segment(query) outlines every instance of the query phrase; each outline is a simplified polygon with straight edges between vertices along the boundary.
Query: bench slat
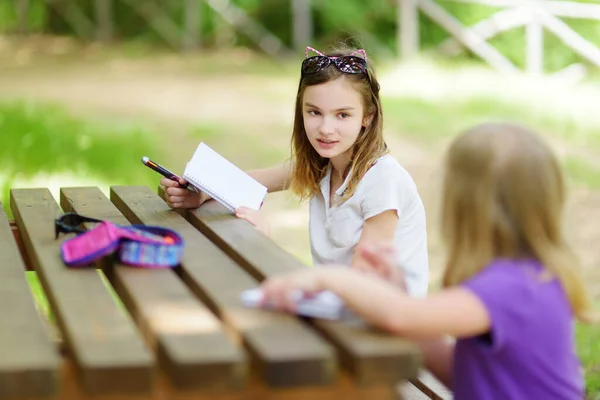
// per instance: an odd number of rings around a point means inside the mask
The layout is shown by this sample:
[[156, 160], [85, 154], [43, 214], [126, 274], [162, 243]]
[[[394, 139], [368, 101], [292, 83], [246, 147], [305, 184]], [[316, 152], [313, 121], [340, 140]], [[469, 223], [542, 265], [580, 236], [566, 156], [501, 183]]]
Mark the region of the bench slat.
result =
[[48, 396], [54, 394], [58, 383], [58, 370], [60, 361], [57, 350], [51, 341], [49, 335], [37, 310], [25, 275], [25, 267], [2, 205], [0, 202], [0, 313], [2, 320], [0, 327], [0, 398], [36, 396]]
[[[360, 383], [367, 384], [378, 382], [395, 382], [416, 376], [420, 362], [420, 354], [416, 346], [406, 340], [379, 333], [369, 327], [360, 321], [347, 322], [320, 320], [314, 320], [313, 324], [336, 345], [343, 363]], [[276, 274], [306, 268], [303, 264], [245, 221], [234, 217], [223, 207], [213, 201], [196, 210], [188, 210], [184, 216], [207, 237], [243, 266], [256, 278], [261, 280]]]
[[144, 343], [131, 320], [120, 310], [108, 291], [96, 269], [70, 269], [65, 266], [60, 256], [60, 245], [63, 239], [73, 235], [66, 235], [56, 241], [54, 235], [54, 220], [62, 213], [48, 189], [12, 189], [11, 194], [11, 207], [29, 257], [40, 279], [56, 317], [69, 351], [73, 356], [80, 373], [82, 385], [89, 394], [101, 394], [119, 392], [139, 393], [148, 392], [151, 388], [154, 361], [151, 353]]
[[398, 393], [398, 399], [405, 400], [431, 400], [431, 398], [416, 387], [411, 383], [407, 381], [400, 385], [399, 385], [397, 389]]
[[[194, 295], [172, 270], [148, 270], [129, 267], [117, 263], [108, 275], [123, 302], [136, 321], [149, 342], [155, 344], [161, 366], [172, 380], [176, 387], [185, 389], [196, 388], [237, 388], [242, 386], [245, 380], [246, 368], [244, 351], [228, 336], [219, 320]], [[109, 221], [121, 225], [129, 225], [128, 221], [101, 191], [96, 186], [86, 188], [61, 188], [61, 206], [66, 211], [73, 211], [86, 216]]]
[[432, 400], [451, 400], [453, 397], [451, 390], [442, 383], [432, 374], [426, 370], [422, 370], [418, 377], [410, 380], [412, 385], [416, 387], [424, 393], [428, 395]]
[[248, 309], [241, 306], [239, 296], [242, 291], [256, 286], [257, 282], [175, 211], [169, 209], [165, 202], [147, 187], [111, 187], [111, 199], [122, 213], [132, 222], [169, 227], [176, 230], [187, 241], [182, 266], [182, 277], [195, 293], [203, 299], [222, 319], [241, 335], [250, 352], [262, 378], [270, 385], [278, 387], [329, 384], [334, 377], [336, 370], [333, 348], [296, 317], [259, 310]]
[[157, 384], [157, 390], [150, 396], [133, 396], [129, 395], [123, 396], [92, 397], [84, 395], [72, 382], [73, 368], [68, 356], [63, 365], [61, 382], [63, 389], [60, 396], [55, 400], [333, 400], [399, 400], [397, 388], [386, 385], [382, 385], [363, 387], [357, 387], [347, 374], [342, 374], [333, 385], [300, 387], [270, 388], [254, 374], [251, 375], [247, 386], [241, 391], [226, 391], [228, 392], [198, 390], [174, 391], [168, 379], [160, 374]]

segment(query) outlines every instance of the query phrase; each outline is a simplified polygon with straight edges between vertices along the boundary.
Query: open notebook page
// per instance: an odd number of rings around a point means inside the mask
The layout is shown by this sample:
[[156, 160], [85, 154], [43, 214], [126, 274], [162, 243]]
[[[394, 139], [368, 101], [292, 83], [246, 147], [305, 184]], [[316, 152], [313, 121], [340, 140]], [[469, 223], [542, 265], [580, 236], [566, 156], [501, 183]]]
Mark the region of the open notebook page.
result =
[[204, 143], [200, 143], [185, 169], [183, 177], [198, 189], [207, 193], [230, 210], [243, 206], [256, 210], [259, 210], [267, 192], [267, 188], [255, 180], [242, 170]]

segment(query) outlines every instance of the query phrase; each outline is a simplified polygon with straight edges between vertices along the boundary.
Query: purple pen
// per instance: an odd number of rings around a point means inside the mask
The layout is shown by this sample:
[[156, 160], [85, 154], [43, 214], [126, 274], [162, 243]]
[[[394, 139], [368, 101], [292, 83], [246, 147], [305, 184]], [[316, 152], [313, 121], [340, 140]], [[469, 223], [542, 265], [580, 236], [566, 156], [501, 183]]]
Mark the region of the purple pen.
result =
[[[147, 166], [165, 177], [171, 180], [175, 181], [179, 183], [180, 177], [157, 163], [144, 156], [141, 160], [143, 164]], [[179, 184], [181, 188], [188, 188], [189, 184], [187, 183], [185, 185]]]

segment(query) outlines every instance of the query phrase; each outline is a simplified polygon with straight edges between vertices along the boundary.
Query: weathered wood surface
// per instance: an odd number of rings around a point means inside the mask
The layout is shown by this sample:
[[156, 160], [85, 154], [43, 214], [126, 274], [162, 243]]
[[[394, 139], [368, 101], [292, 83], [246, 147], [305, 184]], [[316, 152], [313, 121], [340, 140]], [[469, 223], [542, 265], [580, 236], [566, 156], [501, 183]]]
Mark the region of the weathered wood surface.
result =
[[[415, 346], [403, 339], [378, 332], [359, 321], [336, 321], [316, 320], [312, 323], [337, 347], [341, 362], [351, 373], [356, 380], [364, 384], [379, 382], [394, 382], [416, 376], [420, 362], [420, 354]], [[260, 280], [276, 274], [306, 268], [303, 264], [245, 221], [232, 217], [226, 209], [212, 200], [196, 210], [189, 210], [185, 214], [190, 223], [196, 227], [256, 278]]]
[[333, 351], [329, 344], [297, 318], [293, 316], [260, 310], [249, 309], [242, 307], [239, 296], [242, 291], [256, 286], [257, 282], [216, 246], [190, 224], [178, 213], [168, 207], [166, 203], [147, 187], [111, 187], [111, 199], [125, 216], [132, 222], [168, 227], [174, 229], [183, 237], [187, 244], [182, 263], [181, 276], [190, 286], [243, 340], [253, 358], [253, 365], [261, 372], [261, 377], [273, 386], [323, 385], [332, 383], [336, 373], [336, 366]]
[[20, 256], [20, 252], [0, 202], [0, 313], [2, 320], [0, 327], [0, 392], [0, 399], [18, 395], [39, 396], [47, 396], [55, 393], [58, 385], [58, 378], [59, 356], [57, 350], [49, 337], [42, 320], [36, 309], [26, 278], [24, 264]]
[[[157, 270], [138, 269], [118, 264], [107, 274], [119, 296], [158, 355], [160, 366], [178, 388], [237, 388], [242, 386], [245, 381], [246, 365], [244, 353], [226, 333], [221, 323], [207, 307], [199, 301], [175, 273], [171, 269]], [[63, 188], [61, 192], [61, 205], [65, 211], [73, 211], [86, 216], [109, 221], [121, 225], [129, 225], [128, 221], [98, 188]]]
[[[242, 290], [254, 287], [267, 276], [304, 267], [295, 259], [245, 222], [225, 213], [219, 205], [211, 204], [189, 213], [172, 211], [159, 196], [147, 187], [111, 187], [110, 201], [98, 188], [62, 188], [60, 209], [48, 189], [17, 189], [11, 191], [11, 205], [17, 224], [12, 227], [0, 213], [0, 278], [0, 299], [11, 324], [0, 328], [0, 398], [36, 400], [54, 392], [60, 400], [97, 400], [310, 399], [398, 399], [408, 395], [395, 387], [415, 375], [419, 359], [414, 347], [405, 341], [374, 330], [359, 321], [335, 322], [303, 319], [292, 315], [242, 307], [239, 296]], [[86, 267], [66, 268], [60, 257], [60, 244], [74, 235], [54, 236], [54, 220], [65, 210], [123, 225], [138, 224], [158, 225], [176, 230], [187, 242], [180, 267], [162, 270], [146, 270], [120, 264], [110, 257]], [[59, 347], [51, 341], [35, 307], [25, 279], [24, 259], [37, 271], [60, 330], [66, 353], [59, 356]]]
[[55, 315], [67, 348], [80, 372], [83, 387], [91, 394], [99, 394], [117, 392], [147, 392], [151, 390], [154, 357], [143, 341], [132, 321], [117, 305], [105, 287], [101, 277], [95, 269], [76, 269], [66, 268], [60, 256], [60, 242], [73, 235], [64, 235], [55, 240], [54, 220], [62, 213], [48, 189], [12, 189], [11, 194], [11, 207], [27, 252], [43, 286]]

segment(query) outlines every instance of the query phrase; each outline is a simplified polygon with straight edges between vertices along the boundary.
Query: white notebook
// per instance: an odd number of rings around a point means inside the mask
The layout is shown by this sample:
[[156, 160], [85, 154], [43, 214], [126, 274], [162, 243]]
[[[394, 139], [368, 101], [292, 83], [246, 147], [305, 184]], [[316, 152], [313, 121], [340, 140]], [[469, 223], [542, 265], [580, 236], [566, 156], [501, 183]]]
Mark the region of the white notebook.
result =
[[255, 210], [259, 210], [267, 193], [267, 188], [255, 180], [246, 173], [204, 143], [200, 143], [184, 171], [183, 178], [192, 184], [195, 188], [208, 194], [231, 211], [242, 206]]

